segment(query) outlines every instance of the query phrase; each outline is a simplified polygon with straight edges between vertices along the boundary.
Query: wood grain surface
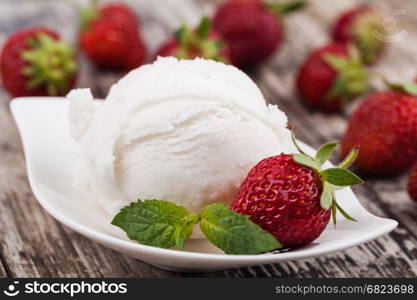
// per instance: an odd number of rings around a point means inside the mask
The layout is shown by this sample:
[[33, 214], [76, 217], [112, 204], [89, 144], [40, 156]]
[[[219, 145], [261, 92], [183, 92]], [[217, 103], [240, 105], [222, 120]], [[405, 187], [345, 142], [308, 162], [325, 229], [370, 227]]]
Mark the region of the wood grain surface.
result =
[[[371, 242], [344, 251], [314, 259], [228, 270], [210, 273], [178, 273], [164, 271], [105, 248], [81, 236], [52, 219], [39, 205], [31, 192], [27, 179], [21, 142], [8, 108], [10, 97], [0, 87], [0, 277], [323, 277], [417, 277], [417, 205], [409, 200], [405, 191], [406, 175], [390, 178], [367, 178], [366, 184], [354, 188], [362, 204], [375, 215], [396, 219], [400, 226], [391, 233]], [[296, 71], [306, 54], [329, 39], [328, 31], [335, 16], [342, 11], [359, 3], [371, 3], [399, 22], [407, 32], [406, 37], [389, 45], [383, 57], [372, 69], [395, 81], [407, 81], [417, 75], [417, 7], [414, 0], [393, 1], [311, 0], [308, 8], [286, 18], [286, 38], [281, 48], [269, 62], [250, 74], [259, 85], [269, 101], [276, 104], [287, 113], [291, 123], [295, 125], [300, 138], [315, 147], [327, 141], [340, 139], [346, 126], [347, 117], [359, 100], [340, 115], [330, 116], [308, 110], [300, 104], [294, 91], [294, 78]], [[45, 25], [56, 29], [70, 42], [75, 43], [78, 18], [77, 12], [62, 1], [34, 0], [0, 0], [0, 47], [9, 34], [18, 29], [33, 25]], [[127, 0], [137, 12], [143, 24], [142, 30], [151, 52], [184, 21], [195, 25], [201, 16], [211, 14], [216, 1], [168, 0]], [[108, 89], [122, 74], [97, 70], [81, 57], [82, 70], [79, 87], [92, 87], [95, 97], [105, 97]], [[378, 83], [374, 81], [373, 88], [379, 88]]]

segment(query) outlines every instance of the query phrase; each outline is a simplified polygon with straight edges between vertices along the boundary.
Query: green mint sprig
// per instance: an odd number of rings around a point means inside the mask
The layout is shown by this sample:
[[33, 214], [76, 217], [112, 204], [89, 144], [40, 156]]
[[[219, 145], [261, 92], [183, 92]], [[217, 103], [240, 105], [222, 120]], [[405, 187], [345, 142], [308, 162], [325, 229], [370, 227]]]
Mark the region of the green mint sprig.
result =
[[112, 224], [119, 227], [124, 230], [129, 238], [145, 245], [153, 246], [163, 248], [177, 247], [182, 248], [186, 240], [191, 236], [194, 225], [200, 221], [200, 226], [201, 230], [208, 240], [222, 250], [227, 254], [256, 254], [271, 251], [282, 247], [280, 243], [270, 234], [254, 223], [247, 217], [231, 210], [225, 204], [212, 204], [204, 207], [201, 214], [202, 215], [190, 213], [183, 207], [170, 202], [157, 200], [138, 201], [123, 208], [113, 219]]
[[201, 215], [201, 219], [200, 226], [201, 230], [209, 241], [221, 249], [227, 254], [256, 254], [271, 251], [282, 247], [275, 237], [265, 231], [259, 226], [251, 221], [248, 217], [231, 210], [225, 204], [212, 204], [203, 208]]
[[119, 227], [125, 231], [130, 239], [135, 240], [146, 245], [164, 248], [169, 248], [175, 246], [181, 248], [185, 242], [191, 235], [193, 230], [193, 226], [199, 221], [199, 215], [190, 213], [183, 207], [167, 201], [151, 200], [143, 201], [139, 200], [123, 208], [113, 219], [112, 224]]

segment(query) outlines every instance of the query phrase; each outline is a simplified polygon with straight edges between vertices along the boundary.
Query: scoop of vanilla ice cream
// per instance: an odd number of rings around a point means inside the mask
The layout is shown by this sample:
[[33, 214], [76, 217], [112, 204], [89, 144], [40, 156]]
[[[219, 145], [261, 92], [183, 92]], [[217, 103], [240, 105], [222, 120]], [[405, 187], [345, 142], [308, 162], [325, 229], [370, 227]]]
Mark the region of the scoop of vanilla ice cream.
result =
[[199, 212], [204, 205], [216, 202], [231, 203], [241, 183], [250, 169], [263, 158], [292, 150], [290, 132], [286, 129], [287, 121], [285, 114], [273, 105], [267, 105], [259, 89], [249, 77], [235, 67], [205, 59], [179, 60], [172, 58], [159, 58], [156, 62], [132, 71], [112, 87], [105, 101], [101, 104], [93, 103], [91, 93], [87, 90], [75, 90], [70, 93], [69, 117], [72, 137], [79, 144], [81, 169], [77, 173], [77, 181], [83, 183], [94, 198], [113, 216], [118, 213], [119, 209], [138, 199], [155, 199], [171, 201], [184, 206], [192, 212]]

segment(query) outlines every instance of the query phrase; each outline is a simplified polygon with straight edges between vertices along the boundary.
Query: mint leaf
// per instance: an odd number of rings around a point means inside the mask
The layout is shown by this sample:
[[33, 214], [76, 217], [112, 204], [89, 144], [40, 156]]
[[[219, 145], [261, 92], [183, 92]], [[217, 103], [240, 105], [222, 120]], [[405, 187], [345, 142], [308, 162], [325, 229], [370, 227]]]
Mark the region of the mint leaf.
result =
[[199, 222], [200, 216], [197, 214], [190, 214], [185, 217], [183, 222], [181, 226], [177, 228], [177, 230], [174, 236], [175, 238], [175, 243], [176, 247], [181, 248], [183, 247], [186, 240], [191, 236], [193, 229], [194, 225]]
[[222, 250], [227, 254], [256, 254], [270, 251], [282, 247], [278, 241], [273, 236], [251, 221], [247, 216], [241, 215], [231, 210], [225, 204], [212, 204], [203, 208], [201, 215], [201, 219], [200, 226], [202, 231], [208, 240]]
[[339, 143], [337, 142], [332, 142], [324, 145], [320, 148], [316, 154], [315, 158], [320, 164], [321, 165], [325, 163], [331, 156], [333, 154], [334, 150]]
[[169, 248], [175, 246], [182, 247], [191, 234], [193, 225], [197, 223], [199, 219], [198, 215], [189, 213], [184, 207], [166, 201], [152, 200], [147, 200], [143, 201], [139, 200], [123, 208], [113, 219], [112, 224], [119, 227], [125, 231], [130, 239], [135, 240], [142, 244], [152, 246], [163, 248]]
[[321, 166], [320, 165], [315, 159], [308, 157], [310, 156], [306, 156], [303, 154], [293, 154], [292, 156], [295, 161], [305, 166], [310, 167], [318, 171], [319, 171]]
[[321, 175], [323, 176], [324, 180], [334, 185], [341, 186], [346, 186], [363, 183], [362, 182], [362, 181], [358, 176], [346, 169], [340, 168], [332, 168], [322, 171]]

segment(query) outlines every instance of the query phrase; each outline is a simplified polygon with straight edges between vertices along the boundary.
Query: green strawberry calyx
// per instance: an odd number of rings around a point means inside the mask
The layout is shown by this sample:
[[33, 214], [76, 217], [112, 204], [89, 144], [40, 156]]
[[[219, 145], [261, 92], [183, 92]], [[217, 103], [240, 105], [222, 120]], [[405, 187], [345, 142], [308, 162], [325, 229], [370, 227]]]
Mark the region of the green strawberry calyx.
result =
[[303, 8], [307, 5], [307, 1], [296, 1], [286, 2], [278, 1], [272, 0], [274, 1], [269, 1], [265, 0], [264, 3], [267, 9], [268, 9], [274, 13], [278, 16], [281, 16], [295, 12]]
[[352, 27], [351, 32], [357, 46], [361, 53], [361, 57], [365, 63], [372, 63], [381, 51], [384, 46], [384, 39], [388, 31], [383, 27], [383, 19], [381, 15], [377, 12], [370, 9], [364, 13], [359, 15], [356, 19]]
[[100, 15], [98, 7], [98, 0], [90, 0], [90, 4], [88, 8], [83, 8], [77, 4], [73, 4], [75, 7], [80, 13], [80, 25], [81, 31], [88, 31], [90, 27], [91, 22], [98, 19]]
[[227, 58], [221, 53], [225, 43], [219, 39], [212, 39], [210, 36], [212, 25], [210, 20], [205, 16], [201, 21], [196, 30], [191, 29], [188, 25], [184, 24], [177, 30], [174, 36], [178, 46], [178, 48], [173, 56], [183, 59], [191, 59], [197, 57], [203, 57], [205, 58], [228, 63]]
[[58, 95], [62, 95], [68, 92], [70, 82], [78, 68], [75, 61], [75, 54], [71, 47], [66, 43], [64, 41], [55, 39], [45, 33], [41, 32], [35, 37], [28, 39], [28, 44], [30, 48], [21, 52], [21, 58], [27, 63], [26, 67], [22, 70], [23, 75], [28, 76], [27, 87], [29, 89], [34, 89], [43, 86], [45, 86], [49, 95], [53, 96]]
[[347, 169], [347, 168], [351, 166], [357, 157], [359, 152], [358, 148], [353, 148], [351, 151], [340, 164], [336, 167], [326, 169], [322, 169], [323, 164], [330, 158], [339, 143], [337, 142], [331, 142], [324, 145], [318, 150], [314, 157], [304, 152], [298, 144], [292, 130], [292, 139], [295, 146], [300, 153], [292, 155], [293, 159], [297, 162], [312, 169], [318, 173], [323, 183], [323, 188], [320, 200], [321, 207], [326, 210], [331, 209], [333, 222], [336, 227], [336, 216], [338, 211], [347, 219], [353, 221], [357, 221], [351, 216], [337, 203], [335, 193], [336, 191], [348, 186], [359, 184], [363, 182], [359, 177]]
[[341, 103], [346, 103], [356, 96], [360, 95], [366, 91], [368, 87], [368, 75], [362, 63], [361, 57], [357, 48], [352, 45], [348, 45], [348, 56], [344, 57], [339, 55], [331, 54], [327, 54], [323, 55], [324, 61], [332, 68], [337, 71], [337, 75], [329, 92], [327, 93], [326, 98], [330, 100], [335, 98], [340, 99]]
[[405, 83], [404, 84], [398, 83], [394, 83], [389, 81], [384, 77], [382, 77], [383, 80], [386, 85], [390, 90], [394, 91], [408, 94], [413, 96], [417, 96], [417, 83], [413, 82]]

